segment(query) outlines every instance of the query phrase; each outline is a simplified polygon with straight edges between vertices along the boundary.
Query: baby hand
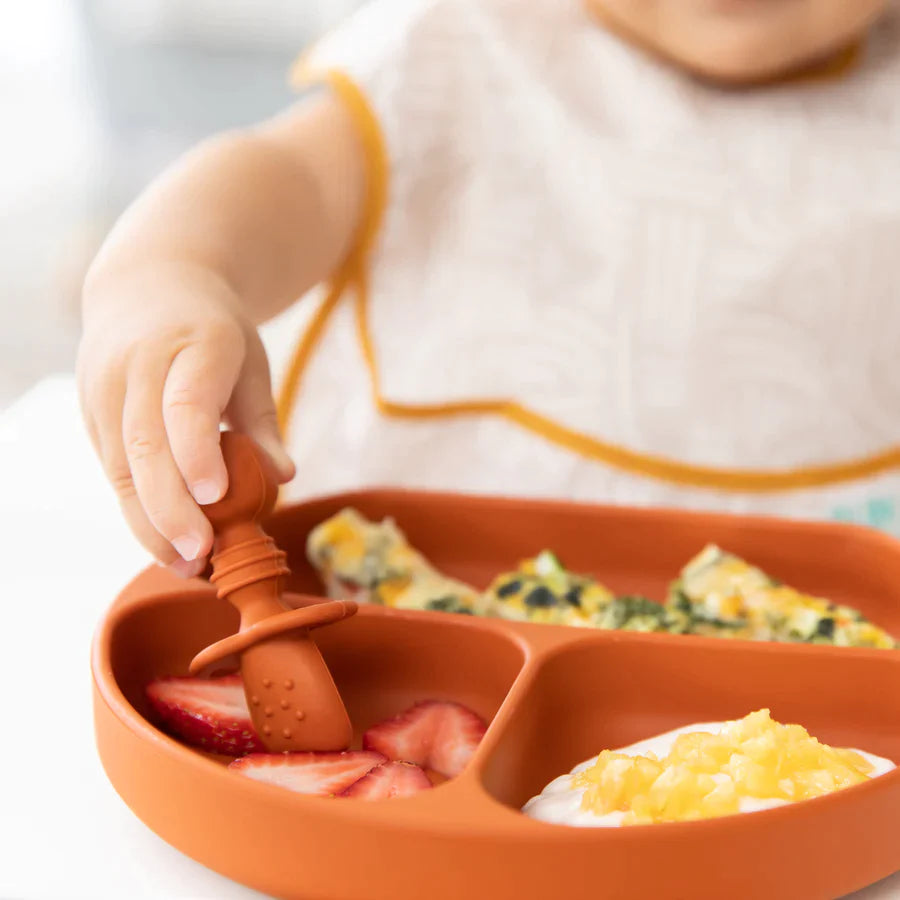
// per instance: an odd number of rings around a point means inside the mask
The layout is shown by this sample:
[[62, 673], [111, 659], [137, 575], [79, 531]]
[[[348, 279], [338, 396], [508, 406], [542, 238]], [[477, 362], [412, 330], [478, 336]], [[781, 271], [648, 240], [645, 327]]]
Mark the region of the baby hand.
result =
[[294, 467], [283, 446], [277, 424], [266, 355], [254, 325], [243, 316], [240, 301], [229, 285], [208, 269], [187, 263], [123, 269], [87, 281], [84, 294], [84, 333], [77, 367], [81, 403], [89, 432], [129, 524], [139, 541], [161, 562], [187, 578], [202, 571], [212, 543], [212, 528], [199, 507], [220, 500], [227, 487], [227, 475], [219, 446], [220, 421], [254, 438], [264, 451], [280, 483], [293, 477]]

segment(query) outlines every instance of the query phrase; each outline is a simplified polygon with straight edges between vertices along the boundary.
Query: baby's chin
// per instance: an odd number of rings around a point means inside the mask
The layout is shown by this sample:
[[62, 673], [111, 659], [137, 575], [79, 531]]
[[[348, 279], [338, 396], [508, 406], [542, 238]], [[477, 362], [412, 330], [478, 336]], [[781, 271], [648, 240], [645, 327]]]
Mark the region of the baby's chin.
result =
[[585, 0], [586, 4], [607, 26], [650, 52], [706, 80], [721, 84], [738, 86], [764, 83], [829, 65], [857, 42], [885, 8], [885, 0], [707, 0]]

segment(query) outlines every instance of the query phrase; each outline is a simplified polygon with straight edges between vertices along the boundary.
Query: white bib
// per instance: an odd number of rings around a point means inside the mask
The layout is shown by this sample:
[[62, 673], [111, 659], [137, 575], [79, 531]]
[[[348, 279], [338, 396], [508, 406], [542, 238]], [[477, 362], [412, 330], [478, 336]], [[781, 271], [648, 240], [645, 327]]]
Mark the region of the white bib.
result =
[[[377, 123], [387, 158], [387, 202], [368, 263], [367, 325], [382, 397], [392, 409], [476, 402], [491, 407], [489, 414], [400, 420], [375, 409], [349, 297], [342, 299], [304, 376], [291, 426], [291, 446], [299, 467], [297, 490], [304, 495], [374, 483], [859, 519], [890, 528], [900, 475], [862, 465], [857, 478], [797, 490], [806, 473], [859, 463], [900, 444], [900, 20], [894, 8], [871, 36], [858, 69], [841, 80], [740, 92], [717, 90], [650, 58], [602, 29], [578, 0], [401, 0], [371, 4], [313, 49], [306, 71], [344, 73], [354, 84]], [[504, 417], [496, 400], [524, 413]]]

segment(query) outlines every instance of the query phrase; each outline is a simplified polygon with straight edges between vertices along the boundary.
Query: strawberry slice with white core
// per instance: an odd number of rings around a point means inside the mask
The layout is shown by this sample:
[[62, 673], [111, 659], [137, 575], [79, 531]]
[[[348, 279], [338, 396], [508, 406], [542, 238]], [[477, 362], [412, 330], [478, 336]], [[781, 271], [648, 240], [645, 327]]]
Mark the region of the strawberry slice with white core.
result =
[[393, 760], [409, 762], [435, 771], [449, 778], [459, 774], [468, 762], [486, 731], [486, 724], [475, 712], [460, 704], [444, 701], [426, 701], [412, 707], [404, 712], [369, 729], [363, 737], [363, 748], [381, 753]]
[[299, 793], [320, 796], [334, 796], [343, 792], [373, 769], [386, 761], [385, 757], [379, 753], [366, 751], [350, 751], [346, 752], [318, 752], [279, 754], [253, 754], [234, 761], [228, 767], [245, 776]]
[[378, 800], [410, 796], [423, 790], [430, 789], [432, 785], [426, 774], [419, 766], [407, 762], [388, 761], [371, 769], [367, 774], [343, 791], [341, 796], [365, 800]]
[[146, 688], [146, 697], [166, 730], [193, 746], [210, 752], [235, 756], [261, 751], [265, 749], [253, 727], [246, 702], [242, 680], [238, 674], [216, 678], [172, 677], [153, 680]]

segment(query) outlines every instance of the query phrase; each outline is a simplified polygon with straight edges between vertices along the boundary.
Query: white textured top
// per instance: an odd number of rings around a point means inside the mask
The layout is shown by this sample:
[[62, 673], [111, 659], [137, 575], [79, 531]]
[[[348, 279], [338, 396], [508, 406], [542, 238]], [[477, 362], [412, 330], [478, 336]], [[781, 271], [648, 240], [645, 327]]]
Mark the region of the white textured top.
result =
[[[371, 261], [370, 321], [384, 396], [400, 404], [506, 398], [582, 434], [633, 450], [701, 466], [772, 470], [837, 463], [875, 453], [900, 441], [900, 16], [895, 5], [872, 34], [858, 69], [837, 80], [737, 92], [717, 90], [641, 53], [601, 28], [579, 0], [384, 0], [370, 4], [313, 50], [310, 67], [345, 71], [364, 92], [384, 134], [390, 168], [388, 205]], [[296, 409], [291, 438], [304, 494], [375, 483], [858, 519], [891, 528], [900, 477], [890, 474], [838, 487], [765, 495], [684, 488], [614, 469], [498, 418], [484, 417], [411, 421], [387, 420], [374, 409], [347, 297], [312, 362]]]

